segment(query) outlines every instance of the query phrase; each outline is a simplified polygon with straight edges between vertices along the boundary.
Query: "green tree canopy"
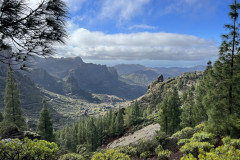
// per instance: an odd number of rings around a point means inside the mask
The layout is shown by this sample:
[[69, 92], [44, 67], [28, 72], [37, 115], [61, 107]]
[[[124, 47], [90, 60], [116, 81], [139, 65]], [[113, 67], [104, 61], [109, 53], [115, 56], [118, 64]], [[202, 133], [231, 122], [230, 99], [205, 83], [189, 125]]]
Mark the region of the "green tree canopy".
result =
[[180, 102], [178, 93], [175, 87], [174, 90], [170, 92], [169, 92], [164, 96], [163, 100], [159, 105], [159, 123], [161, 127], [161, 130], [168, 134], [170, 133], [171, 134], [179, 130], [180, 128]]
[[7, 75], [6, 81], [6, 85], [4, 99], [5, 108], [4, 111], [4, 121], [8, 123], [14, 123], [20, 129], [24, 129], [26, 128], [26, 124], [23, 117], [23, 113], [20, 105], [19, 92], [18, 86], [13, 70], [10, 68]]
[[40, 136], [41, 134], [42, 139], [50, 141], [53, 141], [54, 140], [53, 129], [53, 123], [51, 119], [51, 116], [48, 109], [47, 110], [47, 105], [45, 100], [43, 100], [43, 107], [40, 113], [39, 119], [38, 121], [37, 132], [38, 132]]
[[233, 135], [238, 132], [236, 126], [236, 119], [240, 117], [240, 106], [239, 102], [240, 96], [240, 87], [239, 82], [240, 76], [239, 57], [240, 43], [238, 18], [239, 14], [240, 4], [235, 0], [230, 6], [229, 16], [231, 20], [231, 24], [226, 24], [225, 27], [228, 32], [222, 36], [223, 39], [220, 47], [219, 56], [218, 60], [214, 63], [213, 68], [209, 71], [209, 75], [208, 80], [212, 87], [209, 88], [204, 101], [211, 103], [205, 103], [205, 107], [207, 111], [208, 118], [207, 127], [209, 131], [214, 132], [221, 135]]

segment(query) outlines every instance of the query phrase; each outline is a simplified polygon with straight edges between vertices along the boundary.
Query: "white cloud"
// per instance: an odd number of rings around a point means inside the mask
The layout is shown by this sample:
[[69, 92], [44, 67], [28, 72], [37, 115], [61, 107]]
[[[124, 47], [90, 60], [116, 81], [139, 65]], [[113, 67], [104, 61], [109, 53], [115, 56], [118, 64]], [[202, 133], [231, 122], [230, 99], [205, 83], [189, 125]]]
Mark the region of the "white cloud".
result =
[[59, 56], [69, 57], [70, 56], [80, 56], [85, 59], [106, 60], [170, 60], [202, 60], [209, 57], [209, 58], [214, 57], [218, 55], [218, 49], [215, 43], [204, 39], [193, 36], [187, 35], [178, 34], [170, 33], [152, 33], [146, 32], [126, 34], [105, 34], [101, 32], [92, 32], [86, 29], [80, 28], [73, 32], [70, 36], [67, 42], [66, 46], [58, 46], [57, 50]]
[[105, 0], [103, 3], [100, 15], [100, 17], [105, 18], [119, 18], [120, 22], [122, 20], [128, 20], [137, 15], [142, 13], [143, 9], [143, 6], [149, 3], [152, 0]]
[[154, 26], [152, 26], [144, 24], [138, 24], [140, 25], [135, 25], [131, 26], [128, 28], [129, 30], [136, 29], [145, 29], [154, 30], [157, 28]]

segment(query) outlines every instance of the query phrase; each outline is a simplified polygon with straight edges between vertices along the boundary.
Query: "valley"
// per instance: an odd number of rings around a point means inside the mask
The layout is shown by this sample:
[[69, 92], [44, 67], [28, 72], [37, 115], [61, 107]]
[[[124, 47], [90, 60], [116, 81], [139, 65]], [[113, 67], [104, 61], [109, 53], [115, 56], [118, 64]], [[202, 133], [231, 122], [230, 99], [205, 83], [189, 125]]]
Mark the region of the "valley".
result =
[[98, 0], [0, 0], [0, 160], [7, 160], [240, 160], [240, 30], [239, 26], [240, 0], [222, 1], [204, 0], [206, 1], [188, 0], [165, 1], [161, 0]]
[[[45, 99], [52, 113], [54, 122], [54, 128], [57, 129], [61, 128], [66, 124], [71, 125], [81, 117], [103, 115], [110, 109], [116, 109], [125, 107], [131, 104], [131, 100], [138, 98], [147, 93], [147, 86], [160, 75], [152, 69], [139, 65], [120, 65], [112, 67], [84, 63], [80, 57], [70, 58], [54, 58], [44, 59], [35, 57], [30, 72], [22, 71], [16, 73], [20, 91], [20, 96], [21, 102], [25, 116], [26, 116], [28, 125], [34, 130], [36, 126], [40, 110], [42, 106], [42, 99]], [[8, 68], [4, 65], [0, 65], [0, 78], [1, 82], [0, 89], [1, 89], [0, 96], [1, 101], [0, 106], [3, 106], [3, 100], [5, 85], [5, 79]], [[182, 68], [171, 72], [172, 68], [169, 68], [168, 73], [173, 75], [180, 74], [184, 71], [192, 70], [188, 68]], [[0, 107], [2, 112], [4, 107]]]

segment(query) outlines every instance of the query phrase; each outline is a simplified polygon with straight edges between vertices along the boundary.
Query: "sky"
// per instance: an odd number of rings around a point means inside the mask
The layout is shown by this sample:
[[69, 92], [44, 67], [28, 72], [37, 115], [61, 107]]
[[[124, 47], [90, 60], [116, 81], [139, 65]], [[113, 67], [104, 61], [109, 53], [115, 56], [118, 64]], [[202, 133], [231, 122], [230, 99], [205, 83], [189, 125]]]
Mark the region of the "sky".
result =
[[[228, 17], [229, 5], [234, 0], [64, 0], [68, 7], [68, 17], [66, 25], [69, 36], [67, 37], [65, 45], [56, 45], [57, 57], [69, 57], [80, 56], [86, 62], [101, 64], [113, 65], [122, 63], [131, 64], [140, 64], [151, 67], [189, 67], [199, 65], [206, 65], [207, 61], [212, 60], [216, 60], [218, 56], [218, 48], [221, 43], [221, 34], [225, 33], [224, 24], [231, 22]], [[30, 0], [35, 4], [40, 0]]]

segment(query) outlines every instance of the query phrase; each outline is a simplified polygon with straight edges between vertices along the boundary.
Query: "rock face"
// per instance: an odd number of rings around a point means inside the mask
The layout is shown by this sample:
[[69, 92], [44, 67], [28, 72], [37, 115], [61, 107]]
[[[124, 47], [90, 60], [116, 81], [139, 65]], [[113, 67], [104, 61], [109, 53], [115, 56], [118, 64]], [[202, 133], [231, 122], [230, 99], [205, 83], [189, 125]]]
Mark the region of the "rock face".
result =
[[[78, 88], [86, 92], [92, 93], [103, 94], [115, 95], [122, 98], [127, 99], [134, 99], [139, 97], [143, 95], [147, 90], [146, 88], [141, 86], [135, 85], [130, 85], [123, 82], [119, 80], [118, 74], [115, 68], [111, 67], [107, 67], [106, 65], [100, 65], [89, 63], [84, 63], [80, 57], [73, 58], [48, 58], [44, 60], [40, 58], [37, 58], [35, 66], [40, 69], [45, 71], [49, 74], [38, 74], [34, 77], [45, 75], [46, 79], [50, 80], [41, 81], [42, 77], [33, 79], [37, 83], [46, 89], [52, 91], [56, 90], [57, 91], [61, 89], [61, 83], [56, 83], [67, 80], [67, 84], [72, 84], [77, 82]], [[53, 82], [55, 77], [55, 83], [49, 86]], [[52, 86], [51, 90], [48, 87]], [[74, 91], [74, 96], [77, 93]], [[74, 82], [72, 81], [74, 77]], [[55, 92], [57, 93], [62, 93], [60, 92]], [[55, 86], [58, 85], [59, 87]], [[66, 86], [65, 87], [66, 90]]]
[[151, 89], [152, 88], [157, 84], [164, 81], [163, 75], [162, 74], [158, 76], [156, 80], [151, 83], [148, 87], [148, 89]]
[[132, 144], [136, 144], [141, 141], [146, 140], [152, 140], [156, 134], [157, 133], [155, 132], [160, 130], [160, 125], [158, 124], [152, 124], [137, 131], [132, 134], [133, 135], [124, 136], [116, 140], [109, 144], [108, 144], [107, 148], [113, 148], [121, 146], [126, 146]]

